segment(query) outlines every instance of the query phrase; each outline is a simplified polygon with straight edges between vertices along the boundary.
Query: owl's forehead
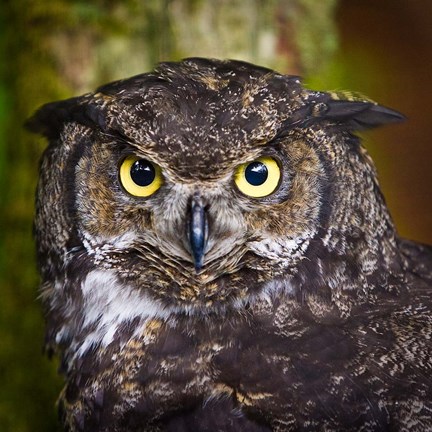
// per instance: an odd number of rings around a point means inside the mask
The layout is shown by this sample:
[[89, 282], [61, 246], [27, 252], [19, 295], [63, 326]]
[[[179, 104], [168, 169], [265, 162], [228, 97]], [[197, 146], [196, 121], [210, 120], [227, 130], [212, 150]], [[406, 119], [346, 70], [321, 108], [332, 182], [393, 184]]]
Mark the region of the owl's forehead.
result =
[[281, 125], [297, 107], [298, 96], [302, 89], [297, 78], [280, 75], [268, 70], [237, 62], [225, 62], [223, 67], [198, 67], [194, 64], [169, 64], [159, 68], [155, 73], [143, 75], [98, 90], [115, 99], [115, 122], [123, 134], [130, 139], [134, 146], [144, 153], [153, 153], [160, 163], [171, 166], [182, 175], [197, 175], [197, 171], [204, 176], [229, 169], [233, 165], [257, 154], [263, 146], [273, 139]]

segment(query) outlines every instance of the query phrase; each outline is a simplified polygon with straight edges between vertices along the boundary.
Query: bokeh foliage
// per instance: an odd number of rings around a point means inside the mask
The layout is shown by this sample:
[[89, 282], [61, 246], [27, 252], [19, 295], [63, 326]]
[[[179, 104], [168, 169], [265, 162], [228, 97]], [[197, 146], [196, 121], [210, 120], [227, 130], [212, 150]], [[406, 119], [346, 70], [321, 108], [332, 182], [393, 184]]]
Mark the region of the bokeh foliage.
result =
[[[304, 75], [310, 87], [329, 88], [353, 88], [373, 96], [374, 88], [380, 97], [387, 98], [379, 84], [386, 72], [381, 66], [385, 61], [369, 47], [362, 50], [362, 41], [368, 37], [354, 32], [361, 24], [348, 10], [375, 4], [375, 0], [94, 0], [3, 0], [0, 8], [0, 432], [48, 432], [58, 430], [54, 402], [62, 386], [56, 372], [57, 364], [42, 354], [43, 336], [43, 320], [40, 305], [36, 298], [38, 281], [32, 236], [33, 199], [37, 176], [38, 160], [45, 145], [43, 140], [27, 133], [22, 127], [25, 120], [41, 104], [87, 92], [105, 82], [143, 72], [162, 60], [176, 60], [189, 56], [201, 56], [242, 59], [275, 68], [282, 72]], [[385, 151], [371, 149], [381, 160], [382, 168], [387, 169]], [[402, 4], [405, 0], [380, 0], [381, 4]], [[432, 238], [432, 230], [423, 234], [427, 238]], [[356, 86], [356, 81], [363, 83], [365, 88]]]

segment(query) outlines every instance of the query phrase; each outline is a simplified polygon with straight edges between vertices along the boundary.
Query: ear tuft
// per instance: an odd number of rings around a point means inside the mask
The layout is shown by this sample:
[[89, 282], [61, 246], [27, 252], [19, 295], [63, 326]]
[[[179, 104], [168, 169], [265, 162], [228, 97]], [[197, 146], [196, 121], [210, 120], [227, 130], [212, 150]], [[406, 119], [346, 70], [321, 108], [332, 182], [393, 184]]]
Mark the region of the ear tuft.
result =
[[104, 114], [99, 105], [92, 103], [92, 99], [87, 96], [82, 96], [60, 101], [46, 104], [39, 108], [25, 123], [25, 127], [30, 131], [41, 134], [50, 139], [54, 139], [58, 137], [62, 131], [65, 123], [73, 122], [77, 122], [85, 125], [92, 126], [96, 125], [103, 129], [107, 128]]
[[405, 120], [405, 116], [396, 111], [377, 104], [370, 100], [357, 98], [345, 99], [339, 99], [339, 94], [331, 93], [311, 92], [304, 105], [295, 110], [287, 120], [282, 123], [280, 135], [295, 127], [305, 128], [324, 121], [334, 123], [341, 127], [353, 131], [360, 131], [376, 127], [381, 125], [400, 122]]
[[350, 129], [359, 131], [376, 127], [381, 125], [400, 122], [405, 120], [405, 116], [396, 111], [369, 101], [363, 101], [333, 100], [327, 101], [327, 112], [321, 117], [324, 119], [334, 120], [340, 122], [345, 125]]

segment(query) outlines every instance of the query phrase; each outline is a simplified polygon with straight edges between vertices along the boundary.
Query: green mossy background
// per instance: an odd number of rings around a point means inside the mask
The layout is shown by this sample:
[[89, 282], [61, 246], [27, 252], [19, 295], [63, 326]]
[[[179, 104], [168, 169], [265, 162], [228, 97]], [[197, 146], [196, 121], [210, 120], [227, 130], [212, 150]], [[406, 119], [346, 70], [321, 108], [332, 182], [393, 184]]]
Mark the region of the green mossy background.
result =
[[29, 134], [22, 127], [24, 121], [40, 104], [86, 92], [105, 82], [149, 70], [157, 61], [178, 59], [188, 56], [204, 56], [245, 59], [292, 74], [301, 74], [309, 87], [321, 89], [353, 89], [405, 113], [411, 119], [404, 124], [366, 133], [366, 144], [378, 167], [384, 192], [401, 235], [432, 244], [432, 149], [430, 134], [432, 79], [432, 2], [425, 0], [410, 2], [403, 0], [127, 0], [2, 0], [0, 8], [0, 432], [48, 432], [58, 430], [54, 404], [62, 384], [56, 373], [57, 362], [42, 355], [43, 335], [43, 320], [37, 296], [38, 281], [32, 236], [33, 195], [37, 179], [38, 160], [45, 145], [43, 140]]

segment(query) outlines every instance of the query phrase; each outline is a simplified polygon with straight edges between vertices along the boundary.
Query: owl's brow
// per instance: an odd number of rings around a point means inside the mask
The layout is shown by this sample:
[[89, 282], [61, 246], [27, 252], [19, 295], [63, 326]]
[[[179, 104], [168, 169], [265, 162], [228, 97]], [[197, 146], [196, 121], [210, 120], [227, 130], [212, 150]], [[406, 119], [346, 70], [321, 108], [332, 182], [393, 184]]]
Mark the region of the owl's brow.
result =
[[289, 119], [284, 121], [278, 129], [273, 137], [264, 144], [267, 146], [271, 146], [276, 144], [281, 140], [287, 137], [291, 133], [293, 129], [303, 126], [300, 121], [293, 122]]
[[124, 133], [119, 130], [115, 129], [110, 129], [108, 133], [108, 131], [102, 131], [101, 133], [103, 136], [116, 139], [116, 140], [129, 145], [133, 145], [134, 144]]
[[292, 116], [285, 120], [281, 122], [281, 124], [273, 137], [267, 144], [271, 144], [289, 135], [293, 129], [307, 127], [311, 125], [311, 119], [304, 115], [306, 110], [300, 108], [300, 109], [294, 112]]

